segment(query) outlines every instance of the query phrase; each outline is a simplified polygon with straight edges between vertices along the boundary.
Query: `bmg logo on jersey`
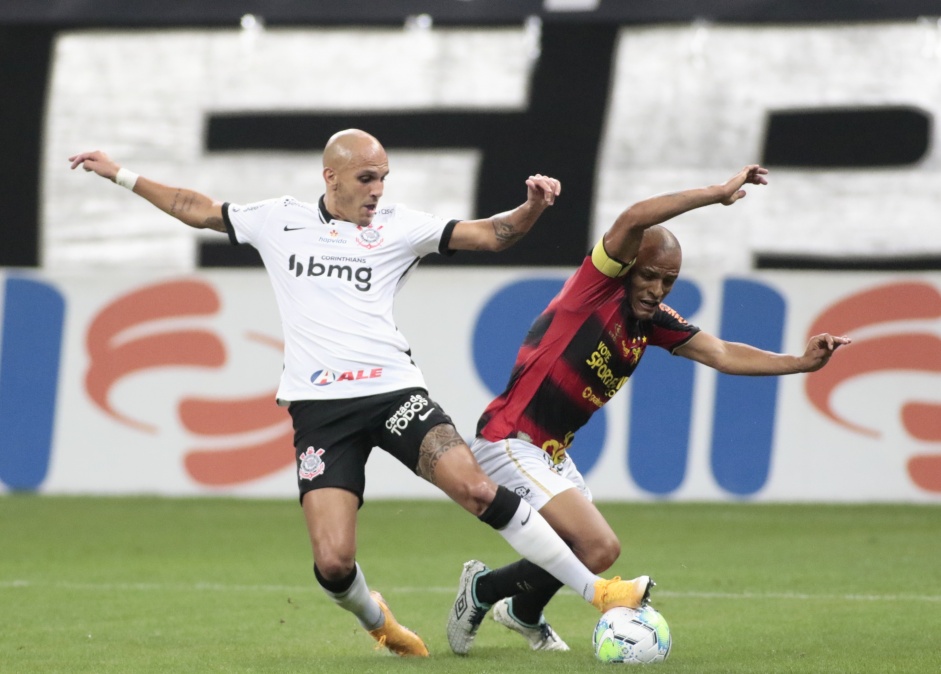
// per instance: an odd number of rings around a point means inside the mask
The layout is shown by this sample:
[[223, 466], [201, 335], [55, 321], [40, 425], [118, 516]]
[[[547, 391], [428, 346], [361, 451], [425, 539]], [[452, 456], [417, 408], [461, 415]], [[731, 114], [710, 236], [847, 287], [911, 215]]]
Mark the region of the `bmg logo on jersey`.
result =
[[[320, 256], [322, 261], [318, 261], [317, 257], [312, 255], [308, 259], [306, 267], [306, 277], [318, 277], [325, 276], [329, 278], [334, 277], [344, 281], [354, 283], [354, 287], [361, 292], [368, 292], [371, 288], [372, 267], [366, 266], [366, 260], [362, 258], [341, 256]], [[300, 277], [305, 274], [305, 266], [298, 256], [292, 254], [289, 259], [288, 269], [294, 273], [295, 277]], [[343, 263], [352, 263], [362, 265], [354, 268], [351, 264], [341, 264]]]
[[402, 432], [406, 429], [414, 417], [418, 416], [420, 421], [424, 421], [434, 410], [430, 400], [419, 394], [413, 394], [391, 417], [386, 420], [385, 425], [388, 430], [395, 435], [401, 436]]

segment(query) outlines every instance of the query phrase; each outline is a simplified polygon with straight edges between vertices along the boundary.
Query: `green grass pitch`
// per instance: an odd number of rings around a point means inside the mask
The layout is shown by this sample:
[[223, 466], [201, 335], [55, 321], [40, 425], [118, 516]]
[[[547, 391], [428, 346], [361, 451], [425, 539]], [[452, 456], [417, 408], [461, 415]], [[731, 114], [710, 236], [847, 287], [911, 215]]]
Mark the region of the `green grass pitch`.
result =
[[[0, 495], [0, 673], [293, 672], [424, 673], [601, 672], [616, 666], [595, 662], [589, 641], [598, 613], [566, 589], [548, 606], [547, 618], [573, 649], [567, 653], [533, 653], [522, 639], [487, 618], [468, 657], [451, 655], [443, 630], [463, 561], [474, 557], [496, 566], [516, 558], [501, 537], [447, 501], [368, 502], [361, 512], [358, 557], [371, 587], [384, 593], [398, 619], [424, 636], [433, 656], [426, 660], [399, 659], [373, 649], [374, 643], [350, 615], [333, 606], [315, 585], [302, 516], [295, 500], [109, 498]], [[866, 506], [634, 503], [600, 505], [622, 539], [623, 553], [611, 573], [629, 577], [647, 572], [658, 581], [652, 601], [670, 623], [675, 644], [667, 662], [652, 666], [663, 672], [941, 672], [941, 509], [930, 506], [870, 505]]]

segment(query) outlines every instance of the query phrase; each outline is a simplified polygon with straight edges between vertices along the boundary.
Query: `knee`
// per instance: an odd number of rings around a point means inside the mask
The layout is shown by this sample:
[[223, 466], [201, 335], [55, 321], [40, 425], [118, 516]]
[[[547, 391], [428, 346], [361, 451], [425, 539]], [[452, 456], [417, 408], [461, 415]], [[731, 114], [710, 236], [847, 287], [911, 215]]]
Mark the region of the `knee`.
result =
[[616, 536], [610, 535], [594, 541], [589, 545], [584, 548], [584, 552], [578, 555], [587, 568], [593, 573], [599, 574], [605, 571], [611, 567], [619, 557], [621, 550], [620, 543]]
[[321, 552], [315, 559], [315, 565], [320, 575], [325, 579], [329, 581], [337, 581], [346, 578], [352, 573], [355, 563], [354, 555], [338, 554], [331, 552]]
[[463, 508], [478, 518], [490, 505], [496, 496], [497, 486], [480, 468], [474, 461], [459, 463], [456, 469], [454, 465], [441, 466], [437, 476], [437, 486], [441, 489], [454, 501]]
[[460, 499], [456, 498], [454, 499], [467, 510], [477, 517], [483, 514], [493, 501], [496, 494], [496, 485], [482, 474], [481, 475], [467, 481], [462, 485]]

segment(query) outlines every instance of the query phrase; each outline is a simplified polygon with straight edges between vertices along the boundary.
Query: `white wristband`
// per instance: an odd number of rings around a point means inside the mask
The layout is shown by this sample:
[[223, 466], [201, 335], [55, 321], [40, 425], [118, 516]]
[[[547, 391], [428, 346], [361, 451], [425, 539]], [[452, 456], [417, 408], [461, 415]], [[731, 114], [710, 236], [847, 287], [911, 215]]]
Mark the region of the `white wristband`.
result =
[[139, 176], [135, 173], [123, 167], [121, 167], [116, 174], [114, 182], [119, 185], [133, 191], [134, 187]]

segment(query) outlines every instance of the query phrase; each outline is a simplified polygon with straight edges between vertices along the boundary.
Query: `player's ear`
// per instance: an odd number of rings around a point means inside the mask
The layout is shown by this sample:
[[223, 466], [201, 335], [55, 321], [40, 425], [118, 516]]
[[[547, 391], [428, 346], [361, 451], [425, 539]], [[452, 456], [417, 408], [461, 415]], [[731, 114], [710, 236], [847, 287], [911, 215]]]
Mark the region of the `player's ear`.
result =
[[336, 190], [338, 182], [337, 177], [335, 170], [329, 167], [325, 167], [323, 171], [323, 176], [326, 186], [331, 189]]

